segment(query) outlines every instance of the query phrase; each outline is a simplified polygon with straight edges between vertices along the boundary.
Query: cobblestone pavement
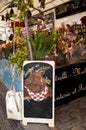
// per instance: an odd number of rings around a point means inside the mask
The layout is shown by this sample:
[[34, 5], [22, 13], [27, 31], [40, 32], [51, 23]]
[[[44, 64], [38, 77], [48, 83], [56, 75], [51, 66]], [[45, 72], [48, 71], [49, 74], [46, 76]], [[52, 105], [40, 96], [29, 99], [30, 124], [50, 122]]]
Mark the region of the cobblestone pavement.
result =
[[79, 98], [73, 101], [68, 104], [62, 106], [58, 108], [55, 112], [56, 117], [55, 120], [55, 130], [86, 130], [86, 96]]
[[86, 96], [79, 98], [76, 100], [72, 101], [69, 103], [59, 107], [55, 110], [55, 128], [49, 128], [47, 125], [43, 124], [30, 124], [30, 123], [26, 126], [24, 126], [18, 121], [7, 119], [6, 114], [5, 98], [6, 92], [7, 91], [6, 88], [5, 84], [3, 83], [1, 79], [0, 80], [0, 130], [86, 130]]

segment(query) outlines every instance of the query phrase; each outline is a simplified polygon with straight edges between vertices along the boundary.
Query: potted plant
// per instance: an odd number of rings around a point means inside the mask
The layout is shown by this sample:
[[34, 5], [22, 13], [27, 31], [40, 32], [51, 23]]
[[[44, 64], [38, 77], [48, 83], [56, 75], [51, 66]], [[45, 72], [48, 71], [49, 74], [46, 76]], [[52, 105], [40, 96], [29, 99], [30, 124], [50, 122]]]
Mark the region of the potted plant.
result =
[[48, 55], [49, 56], [53, 49], [56, 45], [57, 39], [57, 34], [55, 30], [51, 32], [46, 33], [48, 32], [44, 31], [40, 31], [30, 37], [30, 41], [32, 49], [33, 54], [33, 58], [36, 60], [41, 60], [45, 59], [45, 56]]

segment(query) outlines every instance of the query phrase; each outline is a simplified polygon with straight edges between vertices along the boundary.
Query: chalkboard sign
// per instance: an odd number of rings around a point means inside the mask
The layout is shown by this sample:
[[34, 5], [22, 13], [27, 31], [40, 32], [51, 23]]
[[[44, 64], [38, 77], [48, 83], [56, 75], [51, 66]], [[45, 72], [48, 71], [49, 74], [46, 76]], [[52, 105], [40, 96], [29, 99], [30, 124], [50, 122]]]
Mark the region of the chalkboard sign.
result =
[[79, 97], [83, 95], [86, 95], [86, 64], [84, 61], [83, 63], [79, 63], [73, 64], [66, 66], [58, 68], [56, 68], [55, 73], [55, 107], [59, 107], [58, 106], [68, 102]]
[[39, 123], [44, 123], [49, 124], [50, 127], [54, 127], [54, 91], [55, 73], [54, 74], [55, 69], [55, 67], [54, 69], [55, 63], [52, 61], [26, 61], [24, 62], [23, 71], [23, 124], [26, 125], [30, 122]]

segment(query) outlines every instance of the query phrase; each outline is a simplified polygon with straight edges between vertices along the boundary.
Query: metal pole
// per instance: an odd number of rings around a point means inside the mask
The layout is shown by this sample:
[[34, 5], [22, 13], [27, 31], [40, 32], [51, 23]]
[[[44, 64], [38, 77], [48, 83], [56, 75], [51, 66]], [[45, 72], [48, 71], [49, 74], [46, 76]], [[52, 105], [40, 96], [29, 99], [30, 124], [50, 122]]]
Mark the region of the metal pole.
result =
[[[29, 31], [29, 27], [28, 23], [27, 12], [24, 17], [24, 21], [25, 25], [27, 38], [29, 51], [30, 53], [30, 60], [33, 60], [32, 50], [30, 42], [29, 38], [30, 39]], [[22, 0], [22, 6], [24, 4], [24, 0]]]

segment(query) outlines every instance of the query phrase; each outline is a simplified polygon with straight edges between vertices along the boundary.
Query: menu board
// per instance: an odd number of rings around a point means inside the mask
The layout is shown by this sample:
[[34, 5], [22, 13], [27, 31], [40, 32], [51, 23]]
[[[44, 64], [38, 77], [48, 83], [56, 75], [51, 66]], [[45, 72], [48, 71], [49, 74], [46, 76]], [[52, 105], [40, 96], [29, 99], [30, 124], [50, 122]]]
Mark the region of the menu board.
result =
[[55, 80], [54, 71], [55, 71], [54, 67], [55, 65], [53, 61], [26, 61], [24, 62], [23, 71], [23, 104], [23, 124], [26, 125], [30, 122], [39, 123], [45, 123], [49, 124], [50, 127], [54, 127], [54, 85], [54, 78]]

